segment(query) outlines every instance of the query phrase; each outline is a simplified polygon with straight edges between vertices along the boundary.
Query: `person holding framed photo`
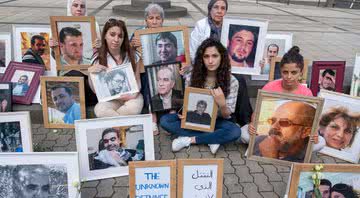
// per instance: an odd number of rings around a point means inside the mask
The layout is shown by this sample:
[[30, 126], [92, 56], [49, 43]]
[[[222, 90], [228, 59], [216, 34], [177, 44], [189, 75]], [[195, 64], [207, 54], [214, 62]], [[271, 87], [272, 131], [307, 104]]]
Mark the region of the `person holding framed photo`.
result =
[[[105, 23], [101, 38], [101, 46], [96, 54], [94, 54], [93, 66], [88, 68], [88, 73], [96, 73], [128, 63], [131, 63], [134, 74], [139, 88], [140, 86], [140, 77], [138, 61], [139, 57], [135, 55], [130, 45], [128, 34], [124, 21], [111, 18]], [[132, 94], [125, 94], [116, 99], [110, 101], [97, 103], [94, 109], [96, 117], [109, 117], [123, 115], [133, 115], [140, 114], [143, 107], [143, 96], [139, 92]], [[90, 86], [95, 93], [94, 87], [91, 80], [89, 82]]]
[[226, 49], [223, 46], [219, 41], [211, 38], [208, 38], [200, 45], [197, 51], [195, 61], [196, 68], [193, 69], [191, 76], [186, 79], [186, 85], [192, 87], [210, 89], [216, 103], [219, 109], [219, 113], [216, 121], [214, 133], [207, 133], [181, 128], [181, 119], [185, 119], [183, 116], [172, 113], [162, 116], [160, 120], [160, 124], [167, 132], [180, 136], [172, 141], [172, 150], [175, 152], [180, 150], [185, 147], [189, 147], [192, 144], [208, 144], [212, 153], [215, 154], [221, 144], [225, 144], [235, 140], [239, 137], [241, 132], [240, 127], [230, 120], [231, 114], [235, 112], [239, 83], [235, 77], [231, 75], [230, 68], [230, 64]]

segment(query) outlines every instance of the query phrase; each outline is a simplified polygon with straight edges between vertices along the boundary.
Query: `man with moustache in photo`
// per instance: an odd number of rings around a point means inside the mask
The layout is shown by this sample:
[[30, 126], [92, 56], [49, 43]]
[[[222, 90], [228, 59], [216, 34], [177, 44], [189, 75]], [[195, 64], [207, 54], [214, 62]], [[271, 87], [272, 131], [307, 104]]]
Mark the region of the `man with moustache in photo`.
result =
[[276, 44], [269, 44], [267, 48], [266, 54], [266, 58], [264, 58], [260, 64], [260, 65], [262, 68], [262, 74], [269, 74], [270, 70], [271, 63], [273, 58], [277, 57], [278, 55], [279, 50], [279, 46]]
[[310, 105], [306, 103], [298, 101], [291, 101], [280, 105], [268, 120], [268, 122], [271, 126], [268, 135], [261, 135], [256, 137], [254, 148], [254, 155], [271, 158], [285, 160], [295, 162], [303, 162], [306, 152], [308, 143], [312, 128], [313, 120], [315, 116], [316, 109]]
[[46, 45], [45, 39], [43, 36], [39, 35], [33, 35], [31, 39], [31, 48], [28, 49], [25, 53], [22, 58], [22, 62], [28, 63], [32, 63], [36, 64], [45, 65], [45, 64], [41, 56], [42, 55], [44, 54]]

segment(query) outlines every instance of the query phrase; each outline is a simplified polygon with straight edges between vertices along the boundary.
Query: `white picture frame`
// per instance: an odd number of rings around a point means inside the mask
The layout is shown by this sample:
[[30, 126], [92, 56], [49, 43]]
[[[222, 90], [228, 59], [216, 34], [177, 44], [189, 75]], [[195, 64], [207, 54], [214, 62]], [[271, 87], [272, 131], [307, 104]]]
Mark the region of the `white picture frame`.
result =
[[152, 118], [151, 114], [142, 114], [144, 115], [120, 116], [116, 117], [102, 118], [83, 120], [75, 120], [75, 126], [77, 150], [79, 152], [80, 170], [80, 175], [81, 181], [87, 181], [121, 176], [125, 176], [129, 174], [129, 170], [127, 165], [121, 165], [116, 167], [112, 166], [105, 168], [90, 168], [89, 159], [94, 159], [89, 156], [94, 156], [94, 151], [100, 153], [98, 148], [101, 141], [104, 142], [102, 134], [105, 129], [114, 128], [129, 127], [131, 131], [131, 127], [141, 125], [142, 129], [142, 137], [135, 133], [131, 136], [131, 132], [126, 131], [126, 136], [124, 140], [126, 140], [126, 148], [121, 147], [123, 150], [136, 147], [140, 144], [135, 145], [133, 140], [138, 141], [143, 137], [144, 145], [144, 150], [145, 161], [151, 160], [155, 160], [153, 135], [152, 128]]
[[356, 55], [354, 67], [352, 78], [351, 85], [350, 95], [353, 96], [360, 96], [360, 53], [357, 53]]
[[[0, 155], [0, 172], [7, 170], [4, 168], [11, 168], [11, 166], [17, 166], [26, 167], [26, 165], [38, 166], [38, 168], [44, 169], [38, 171], [42, 171], [45, 169], [50, 172], [49, 175], [49, 183], [53, 182], [57, 183], [51, 179], [51, 175], [55, 177], [53, 172], [61, 173], [64, 177], [61, 179], [65, 180], [65, 176], [65, 174], [67, 179], [63, 184], [67, 184], [67, 189], [68, 193], [67, 197], [81, 197], [78, 190], [78, 187], [74, 186], [75, 182], [80, 185], [79, 175], [78, 156], [77, 152], [43, 152], [39, 153], [8, 153]], [[6, 182], [13, 182], [12, 179], [14, 178], [4, 178], [7, 180], [0, 180]], [[53, 193], [54, 191], [58, 192], [57, 189], [54, 190], [50, 183], [50, 193]], [[12, 189], [7, 186], [1, 189]], [[60, 176], [56, 175], [56, 177], [58, 181]], [[20, 172], [24, 168], [19, 168], [18, 168]], [[14, 168], [9, 170], [10, 172], [11, 170], [15, 171]], [[34, 179], [34, 170], [32, 173]], [[4, 196], [7, 197], [13, 197], [11, 196]], [[44, 174], [44, 172], [41, 173]]]
[[[325, 113], [327, 113], [331, 109], [342, 107], [348, 110], [349, 113], [360, 115], [360, 97], [353, 97], [348, 95], [329, 91], [325, 90], [320, 90], [318, 97], [324, 98], [324, 104], [319, 121], [321, 124], [321, 119]], [[325, 137], [325, 131], [321, 132], [321, 127], [319, 126], [320, 135], [324, 134], [323, 136], [327, 145], [318, 152], [324, 154], [331, 156], [350, 162], [354, 163], [358, 163], [360, 159], [360, 130], [358, 127], [356, 133], [352, 142], [350, 142], [351, 145], [344, 148], [334, 148], [332, 144], [327, 142], [327, 137], [331, 138], [330, 133]], [[330, 121], [335, 123], [336, 118]], [[345, 140], [345, 135], [343, 135], [343, 140]], [[341, 125], [339, 129], [342, 129]]]
[[[268, 33], [267, 35], [266, 33], [266, 38], [264, 48], [263, 58], [264, 62], [264, 66], [261, 70], [261, 71], [260, 75], [253, 75], [251, 76], [251, 80], [262, 80], [266, 81], [269, 80], [269, 77], [271, 62], [267, 61], [266, 58], [268, 46], [271, 44], [276, 44], [278, 47], [278, 52], [277, 57], [281, 57], [292, 47], [293, 39], [293, 34], [291, 33]], [[267, 68], [265, 68], [265, 67], [269, 67]]]
[[[236, 26], [246, 26], [251, 29], [246, 31], [250, 31], [254, 34], [254, 30], [257, 35], [257, 39], [255, 38], [254, 46], [252, 47], [251, 51], [247, 57], [243, 62], [244, 63], [246, 62], [247, 66], [236, 66], [232, 65], [231, 67], [232, 73], [242, 74], [255, 75], [259, 75], [261, 70], [260, 64], [264, 51], [265, 39], [267, 31], [268, 25], [268, 20], [247, 19], [243, 19], [225, 18], [222, 27], [221, 42], [228, 50], [230, 62], [232, 60], [231, 55], [231, 50], [229, 50], [229, 35], [231, 27], [229, 26], [234, 25], [233, 27], [236, 28]], [[243, 31], [239, 30], [238, 32]]]
[[[19, 138], [21, 141], [22, 148], [22, 152], [33, 152], [32, 141], [31, 123], [30, 116], [30, 112], [26, 111], [19, 112], [10, 112], [0, 113], [0, 123], [1, 125], [5, 123], [14, 122], [19, 122], [20, 124], [20, 134]], [[3, 147], [3, 143], [2, 141], [5, 136], [3, 133], [4, 133], [3, 129], [0, 128], [1, 129], [0, 133], [1, 133], [0, 139], [2, 143], [0, 143]], [[8, 151], [3, 153], [1, 148], [0, 149], [0, 154], [5, 153], [10, 152]], [[18, 153], [20, 152], [12, 151]]]
[[[3, 50], [5, 51], [4, 56], [4, 61], [3, 63], [5, 64], [4, 67], [0, 67], [0, 73], [4, 73], [8, 65], [12, 58], [12, 50], [11, 37], [11, 33], [3, 32], [1, 32], [0, 35], [0, 41], [3, 41], [5, 46]], [[2, 58], [1, 56], [0, 58]]]

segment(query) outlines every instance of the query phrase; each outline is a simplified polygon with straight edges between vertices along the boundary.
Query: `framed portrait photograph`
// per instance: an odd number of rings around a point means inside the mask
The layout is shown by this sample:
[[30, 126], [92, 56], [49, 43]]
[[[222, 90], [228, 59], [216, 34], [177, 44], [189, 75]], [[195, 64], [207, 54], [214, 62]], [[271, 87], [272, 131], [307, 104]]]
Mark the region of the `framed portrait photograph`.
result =
[[328, 155], [347, 161], [354, 163], [358, 163], [360, 158], [360, 97], [355, 97], [344, 94], [334, 92], [325, 90], [320, 90], [318, 97], [324, 98], [324, 105], [319, 122], [319, 133], [325, 140], [326, 146], [318, 152]]
[[32, 138], [31, 127], [30, 114], [27, 110], [26, 112], [12, 112], [0, 113], [0, 153], [11, 152], [32, 152]]
[[360, 178], [360, 170], [358, 165], [346, 164], [321, 164], [322, 168], [320, 172], [321, 178], [317, 179], [319, 183], [318, 189], [314, 184], [314, 176], [316, 179], [316, 174], [314, 170], [316, 165], [318, 167], [321, 165], [311, 164], [294, 164], [292, 168], [291, 175], [289, 179], [290, 188], [286, 197], [308, 198], [315, 197], [315, 193], [316, 191], [320, 193], [322, 197], [350, 198], [354, 198], [358, 197], [360, 190], [359, 182]]
[[183, 109], [183, 114], [184, 118], [181, 123], [181, 128], [196, 130], [204, 132], [213, 132], [214, 130], [217, 117], [218, 107], [209, 89], [204, 89], [189, 87], [188, 86], [185, 90], [184, 104]]
[[223, 22], [221, 38], [221, 43], [227, 48], [230, 61], [232, 69], [232, 73], [246, 74], [251, 75], [259, 75], [261, 71], [260, 62], [262, 58], [264, 51], [265, 39], [267, 31], [268, 25], [268, 21], [263, 21], [251, 19], [237, 19], [225, 18]]
[[92, 46], [96, 39], [95, 20], [95, 16], [50, 16], [51, 28], [53, 36], [53, 39], [59, 43], [59, 46], [55, 48], [55, 51], [57, 70], [78, 70], [87, 69], [91, 64], [91, 58], [93, 54], [93, 50]]
[[248, 155], [249, 159], [288, 165], [294, 162], [305, 163], [310, 161], [312, 150], [312, 142], [310, 142], [310, 136], [316, 134], [318, 121], [323, 105], [323, 99], [319, 98], [280, 93], [276, 93], [259, 90], [256, 105], [254, 126], [258, 135], [254, 135], [250, 137], [250, 141], [248, 149]]
[[127, 63], [116, 67], [110, 68], [106, 71], [104, 71], [97, 73], [91, 73], [90, 75], [97, 97], [100, 102], [109, 101], [118, 98], [122, 95], [127, 94], [132, 94], [140, 91], [139, 90], [133, 69], [131, 63]]
[[75, 120], [86, 119], [85, 100], [84, 82], [82, 77], [49, 77], [41, 76], [42, 102], [43, 108], [44, 128], [74, 128]]
[[360, 96], [360, 54], [356, 54], [355, 63], [352, 77], [352, 81], [351, 86], [350, 95], [355, 96]]
[[[281, 79], [280, 63], [282, 59], [282, 57], [276, 57], [272, 59], [271, 62], [269, 77], [269, 81], [278, 80], [276, 79]], [[306, 84], [307, 78], [308, 65], [309, 61], [308, 59], [304, 59], [304, 66], [303, 70], [302, 75], [299, 79], [299, 82], [305, 84]]]
[[0, 190], [0, 197], [55, 197], [70, 198], [81, 197], [78, 188], [74, 186], [74, 183], [80, 183], [79, 177], [78, 154], [75, 152], [42, 152], [40, 153], [8, 153], [0, 155]]
[[128, 165], [130, 161], [142, 161], [155, 160], [154, 147], [154, 143], [152, 131], [152, 119], [151, 114], [142, 114], [144, 115], [124, 116], [83, 120], [77, 120], [75, 124], [77, 151], [79, 152], [80, 170], [81, 181], [85, 181], [101, 179], [128, 175]]
[[342, 92], [343, 88], [343, 82], [344, 78], [345, 66], [346, 62], [344, 61], [313, 61], [312, 72], [311, 83], [310, 87], [312, 92], [314, 96], [317, 96], [318, 92], [323, 89], [331, 91]]
[[23, 63], [11, 61], [0, 82], [12, 82], [12, 98], [14, 103], [25, 104], [31, 104], [32, 101], [37, 91], [39, 84], [40, 80], [40, 76], [44, 74], [44, 67], [40, 66], [36, 64]]
[[12, 111], [12, 83], [6, 82], [0, 82], [0, 112], [8, 112]]
[[51, 55], [51, 50], [49, 44], [49, 40], [51, 37], [51, 30], [49, 26], [45, 25], [12, 25], [13, 33], [13, 40], [14, 60], [18, 62], [33, 63], [42, 65], [49, 75], [56, 75], [56, 67], [55, 69], [56, 64], [55, 60]]
[[171, 27], [152, 28], [146, 29], [136, 30], [134, 34], [135, 37], [140, 38], [141, 44], [141, 48], [143, 63], [146, 67], [147, 65], [160, 64], [171, 63], [177, 61], [187, 65], [191, 64], [189, 48], [189, 33], [188, 27], [184, 26], [173, 26]]
[[181, 108], [183, 104], [184, 86], [182, 78], [179, 72], [181, 66], [181, 62], [173, 62], [175, 63], [161, 64], [157, 64], [146, 67], [146, 72], [148, 80], [148, 86], [150, 94], [151, 100], [150, 99], [151, 108], [152, 112], [159, 111]]
[[4, 73], [8, 65], [12, 58], [12, 48], [11, 37], [11, 33], [0, 33], [0, 73]]
[[276, 58], [277, 57], [282, 57], [292, 46], [292, 40], [293, 34], [291, 33], [285, 33], [273, 34], [268, 33], [266, 36], [264, 52], [262, 60], [263, 61], [263, 65], [259, 65], [261, 66], [261, 71], [260, 75], [252, 75], [251, 78], [253, 80], [269, 80], [269, 76], [272, 59]]

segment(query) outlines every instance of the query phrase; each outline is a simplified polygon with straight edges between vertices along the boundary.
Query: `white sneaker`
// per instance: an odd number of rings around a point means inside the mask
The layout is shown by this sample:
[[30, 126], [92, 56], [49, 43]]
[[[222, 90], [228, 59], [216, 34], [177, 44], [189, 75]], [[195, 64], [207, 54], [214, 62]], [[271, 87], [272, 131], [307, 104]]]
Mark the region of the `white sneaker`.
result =
[[212, 154], [216, 154], [216, 153], [220, 146], [220, 144], [208, 144], [209, 147]]
[[185, 147], [189, 147], [191, 143], [191, 138], [189, 137], [179, 137], [175, 139], [174, 139], [172, 143], [172, 151], [176, 152], [179, 151]]

